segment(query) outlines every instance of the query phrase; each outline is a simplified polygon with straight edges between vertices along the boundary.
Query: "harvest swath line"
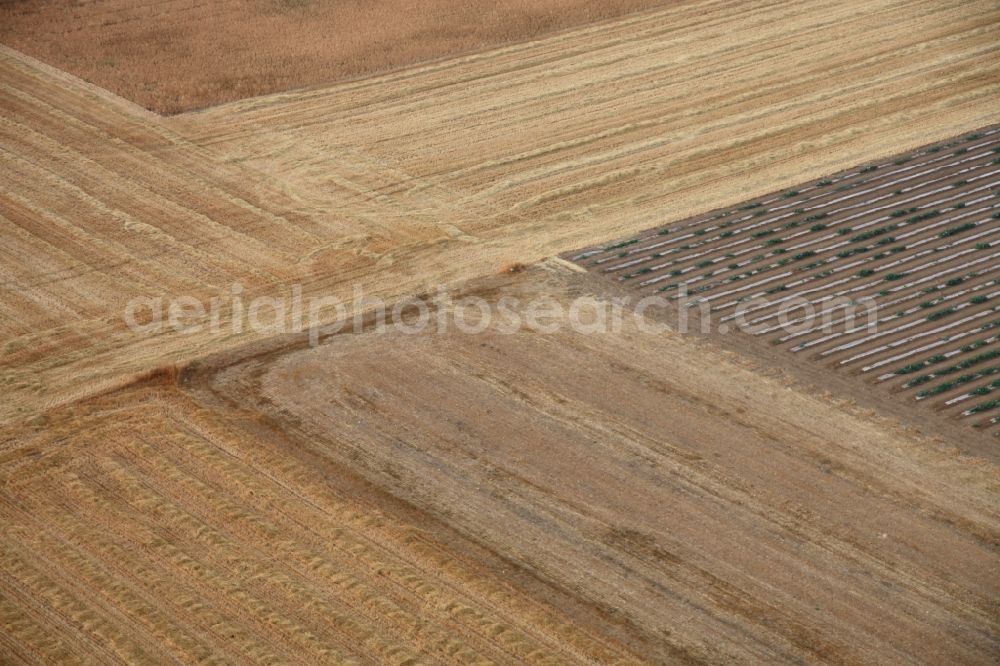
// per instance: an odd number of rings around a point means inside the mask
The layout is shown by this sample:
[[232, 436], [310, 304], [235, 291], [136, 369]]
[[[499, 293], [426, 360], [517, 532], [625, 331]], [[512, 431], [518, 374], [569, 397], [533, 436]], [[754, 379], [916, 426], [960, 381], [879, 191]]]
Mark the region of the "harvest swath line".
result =
[[[681, 309], [708, 303], [721, 322], [740, 320], [754, 327], [754, 335], [769, 335], [773, 345], [822, 360], [867, 373], [894, 360], [909, 359], [938, 346], [927, 339], [937, 337], [940, 345], [1000, 326], [1000, 251], [1000, 127], [990, 126], [966, 135], [765, 196], [728, 209], [721, 209], [605, 246], [563, 255], [592, 271], [647, 294], [666, 293]], [[893, 388], [951, 417], [968, 417], [978, 427], [993, 428], [1000, 407], [995, 400], [999, 386], [992, 368], [916, 390], [917, 385], [937, 379], [932, 373]], [[853, 323], [856, 313], [848, 313], [841, 299], [867, 299], [877, 307], [877, 329]], [[1000, 350], [1000, 334], [983, 339], [974, 349], [963, 347], [950, 353], [960, 365], [965, 353], [991, 354]]]

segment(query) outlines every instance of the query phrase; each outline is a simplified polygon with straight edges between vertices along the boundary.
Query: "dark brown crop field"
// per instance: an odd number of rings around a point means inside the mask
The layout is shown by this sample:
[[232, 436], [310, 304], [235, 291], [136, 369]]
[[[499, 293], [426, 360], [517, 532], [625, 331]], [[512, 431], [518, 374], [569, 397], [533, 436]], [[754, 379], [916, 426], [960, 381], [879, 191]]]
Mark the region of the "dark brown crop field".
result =
[[791, 188], [600, 247], [566, 255], [589, 269], [645, 294], [663, 294], [680, 307], [713, 319], [721, 332], [734, 329], [765, 337], [773, 345], [831, 367], [861, 373], [895, 393], [917, 400], [951, 418], [964, 418], [978, 427], [1000, 430], [1000, 195], [1000, 129], [994, 126]]

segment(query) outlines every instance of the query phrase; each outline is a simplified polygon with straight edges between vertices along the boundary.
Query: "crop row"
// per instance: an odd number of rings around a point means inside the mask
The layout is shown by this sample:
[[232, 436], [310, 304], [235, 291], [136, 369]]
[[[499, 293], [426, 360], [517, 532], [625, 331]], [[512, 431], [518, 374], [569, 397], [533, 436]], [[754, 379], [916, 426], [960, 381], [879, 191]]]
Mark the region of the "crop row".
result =
[[991, 407], [965, 409], [960, 406], [995, 390], [991, 360], [1000, 357], [1000, 336], [994, 331], [1000, 319], [1000, 128], [992, 127], [902, 156], [861, 167], [570, 256], [584, 267], [642, 292], [664, 295], [681, 308], [693, 308], [756, 335], [766, 335], [770, 344], [842, 367], [857, 367], [862, 375], [879, 375], [873, 380], [942, 410], [990, 416]]

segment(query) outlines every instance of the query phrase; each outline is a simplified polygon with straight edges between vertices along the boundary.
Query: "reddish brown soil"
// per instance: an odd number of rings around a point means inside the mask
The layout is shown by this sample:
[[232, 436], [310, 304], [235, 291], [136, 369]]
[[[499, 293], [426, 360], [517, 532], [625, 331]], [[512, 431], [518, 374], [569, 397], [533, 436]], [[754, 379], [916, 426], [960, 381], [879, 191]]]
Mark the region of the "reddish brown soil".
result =
[[506, 0], [494, 1], [427, 0], [417, 3], [404, 0], [342, 0], [327, 3], [310, 0], [226, 0], [208, 3], [181, 1], [139, 4], [116, 0], [77, 3], [43, 0], [35, 2], [0, 2], [0, 43], [6, 44], [160, 113], [175, 113], [253, 96], [364, 76], [448, 56], [531, 39], [549, 33], [667, 4], [672, 0]]

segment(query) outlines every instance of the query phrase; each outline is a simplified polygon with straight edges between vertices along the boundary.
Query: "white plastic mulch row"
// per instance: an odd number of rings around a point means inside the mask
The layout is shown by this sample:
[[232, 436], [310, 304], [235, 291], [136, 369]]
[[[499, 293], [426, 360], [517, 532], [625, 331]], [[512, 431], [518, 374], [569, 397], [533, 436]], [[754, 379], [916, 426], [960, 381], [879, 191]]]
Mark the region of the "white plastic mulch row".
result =
[[[803, 208], [807, 212], [821, 212], [837, 203], [877, 191], [912, 180], [921, 178], [931, 173], [990, 157], [993, 153], [989, 150], [981, 153], [970, 155], [930, 169], [925, 169], [917, 173], [861, 190], [853, 190], [848, 194], [818, 206]], [[662, 229], [654, 235], [636, 239], [640, 244], [644, 241], [662, 239], [651, 245], [640, 245], [627, 250], [628, 254], [644, 253], [652, 250], [670, 246], [687, 239], [698, 237], [693, 233], [663, 239], [664, 234]], [[759, 203], [764, 204], [784, 200], [784, 205], [772, 208], [769, 212], [800, 209], [804, 203], [829, 196], [830, 191], [827, 187], [809, 186], [798, 191], [799, 194], [815, 189], [822, 189], [823, 193], [803, 199], [799, 198], [794, 200], [787, 199], [782, 196], [775, 196]], [[915, 165], [904, 166], [894, 170], [884, 171], [871, 179], [881, 181], [886, 177], [925, 167], [934, 163], [951, 159], [955, 155], [944, 155]], [[742, 233], [789, 217], [795, 213], [787, 213], [776, 217], [772, 217], [733, 231], [737, 233]], [[959, 175], [989, 165], [985, 164], [976, 167], [970, 167], [945, 177], [931, 180], [921, 183], [921, 188], [928, 184], [954, 178]], [[718, 216], [712, 216], [680, 227], [664, 230], [669, 234], [686, 228], [693, 229], [706, 222], [713, 222]], [[578, 260], [604, 252], [612, 251], [614, 246], [589, 251], [572, 258]], [[739, 222], [754, 219], [755, 210], [729, 222]], [[970, 146], [970, 150], [990, 146], [989, 141]], [[848, 210], [864, 205], [868, 201], [837, 209]], [[706, 232], [721, 229], [722, 224], [704, 228]], [[609, 257], [596, 261], [596, 266], [615, 257]], [[617, 270], [615, 267], [605, 270]], [[912, 191], [919, 188], [908, 188]], [[717, 240], [717, 237], [706, 241]], [[996, 133], [996, 129], [990, 133]]]
[[[1000, 206], [989, 206], [984, 209], [964, 210], [969, 206], [993, 199], [993, 195], [980, 197], [963, 202], [963, 208], [947, 207], [946, 204], [969, 195], [1000, 185], [1000, 180], [980, 187], [972, 191], [930, 202], [917, 209], [939, 210], [943, 207], [942, 215], [959, 210], [966, 211], [953, 216], [947, 216], [898, 236], [898, 240], [924, 233], [928, 230], [947, 226], [985, 210], [989, 212], [1000, 210]], [[841, 239], [835, 244], [815, 250], [817, 257], [850, 245], [854, 242], [836, 232], [813, 238], [807, 242], [785, 248], [783, 254], [793, 255], [800, 251], [832, 239]], [[759, 244], [727, 256], [717, 257], [712, 263], [730, 262], [737, 257], [767, 248], [767, 244]], [[883, 216], [852, 229], [852, 231], [859, 231], [878, 224], [899, 220], [890, 216]], [[737, 268], [724, 268], [711, 272], [711, 278], [756, 263], [755, 258], [737, 263]], [[679, 275], [667, 273], [640, 282], [639, 287], [646, 287]], [[706, 255], [716, 255], [722, 250], [733, 246], [732, 245], [719, 247], [702, 253], [697, 253], [684, 257], [684, 261], [690, 261]], [[648, 267], [649, 271], [661, 270], [677, 262], [673, 261]], [[688, 286], [710, 278], [700, 275], [687, 279]], [[804, 230], [788, 237], [784, 240], [816, 232]], [[691, 266], [681, 270], [681, 274], [700, 270], [698, 266]], [[904, 220], [895, 222], [896, 228], [905, 228], [910, 224]], [[837, 256], [818, 259], [826, 263], [838, 260]], [[628, 265], [634, 265], [648, 261], [649, 256]], [[764, 256], [781, 256], [771, 251]]]
[[[878, 273], [897, 267], [935, 253], [959, 247], [999, 231], [991, 227], [985, 232], [971, 236], [963, 237], [934, 249], [924, 250], [894, 261], [872, 270]], [[825, 291], [832, 287], [858, 279], [856, 273], [852, 275], [808, 289], [784, 296], [756, 309], [761, 309], [812, 293]], [[782, 274], [751, 283], [746, 283], [737, 288], [715, 293], [708, 296], [700, 297], [695, 302], [710, 302], [721, 297], [734, 295], [773, 281], [778, 278], [792, 274], [792, 270]], [[845, 264], [829, 271], [830, 275], [825, 277], [852, 270], [873, 261], [873, 257], [862, 257], [861, 259]], [[790, 283], [786, 287], [793, 288], [817, 279], [813, 274]], [[936, 260], [911, 269], [907, 272], [918, 272], [928, 267], [944, 263], [948, 260]], [[737, 305], [741, 302], [738, 298], [715, 306], [717, 310], [727, 309]], [[940, 238], [936, 237], [913, 243], [908, 250]], [[740, 298], [752, 298], [766, 296], [765, 291]], [[951, 259], [977, 250], [969, 249], [946, 259]], [[881, 282], [883, 278], [879, 277], [867, 284], [872, 285]], [[985, 225], [990, 220], [981, 220], [976, 226]]]
[[[961, 265], [946, 269], [940, 272], [885, 290], [891, 293], [903, 291], [929, 281], [935, 280], [954, 273], [967, 271], [971, 267], [990, 261], [990, 268], [996, 265], [992, 262], [1000, 261], [1000, 255], [994, 254]], [[807, 302], [813, 306], [820, 306], [827, 301], [870, 289], [882, 281], [879, 279], [826, 295]], [[796, 299], [805, 298], [800, 294], [794, 294], [773, 302], [743, 311], [743, 315], [784, 304]], [[777, 311], [755, 319], [750, 323], [757, 324], [777, 317], [781, 313]], [[892, 305], [907, 300], [912, 297], [919, 297], [923, 292], [918, 293], [889, 302], [881, 305]], [[727, 315], [720, 320], [724, 322], [739, 316], [736, 314]], [[983, 271], [971, 273], [970, 277], [978, 277]], [[766, 334], [778, 326], [770, 329], [761, 330], [761, 333]], [[821, 310], [816, 314], [825, 314], [827, 310]], [[846, 280], [838, 280], [837, 284], [843, 284]], [[938, 288], [944, 288], [942, 283]], [[809, 289], [810, 293], [817, 291]], [[1000, 244], [1000, 240], [994, 243]], [[834, 286], [831, 282], [828, 286]]]
[[[939, 340], [891, 357], [862, 368], [862, 372], [867, 372], [891, 363], [899, 363], [918, 354], [929, 351], [963, 338], [977, 335], [993, 328], [983, 326], [951, 336], [946, 340]], [[877, 377], [877, 381], [882, 382], [894, 378], [899, 378], [904, 376], [891, 371]], [[941, 354], [945, 359], [950, 359], [963, 353], [963, 346]]]
[[[828, 188], [866, 173], [860, 169], [828, 180], [831, 184], [825, 186], [813, 185], [804, 186], [796, 192], [800, 195], [815, 190], [823, 190], [820, 194], [790, 201], [782, 194], [777, 194], [759, 202], [761, 206], [781, 200], [786, 205], [777, 207], [773, 210], [780, 210], [793, 207], [802, 208], [801, 204], [828, 196], [830, 191]], [[894, 165], [892, 160], [878, 164], [878, 174], [870, 179], [882, 181], [886, 176], [892, 176], [954, 158], [954, 153], [941, 155], [914, 165]], [[964, 157], [959, 160], [911, 175], [906, 178], [890, 182], [889, 184], [903, 182], [946, 168], [978, 159], [991, 155], [990, 151]], [[718, 219], [718, 215], [710, 215], [681, 226], [665, 229], [668, 234], [686, 229], [695, 228], [705, 223]], [[695, 236], [695, 234], [689, 234], [675, 238], [662, 244], [634, 248], [630, 253], [652, 249]], [[571, 258], [578, 261], [603, 252], [611, 251], [614, 247], [606, 247], [587, 251]], [[992, 142], [977, 140], [971, 145], [965, 148], [969, 151], [992, 147]], [[936, 155], [936, 153], [926, 149], [912, 154], [907, 158], [907, 162], [925, 155]], [[655, 234], [634, 239], [641, 243], [646, 240], [655, 240], [663, 235], [662, 229]], [[980, 132], [981, 138], [992, 136], [1000, 133], [1000, 127]], [[753, 214], [749, 213], [738, 220], [752, 219]], [[807, 210], [822, 210], [826, 205]], [[855, 196], [865, 193], [862, 191], [848, 196]], [[877, 190], [886, 185], [880, 185]]]
[[[953, 189], [951, 185], [923, 193], [923, 188], [936, 182], [955, 179], [960, 173], [970, 174], [974, 171], [985, 168], [989, 171], [964, 179], [971, 183], [1000, 173], [1000, 169], [990, 169], [991, 164], [982, 164], [948, 176], [944, 178], [922, 182], [920, 188], [915, 188], [911, 191], [921, 191], [919, 195], [893, 201], [892, 205], [877, 207], [869, 207], [870, 203], [895, 196], [891, 194], [836, 209], [834, 215], [861, 207], [865, 210], [835, 221], [836, 226], [869, 215], [874, 212], [904, 209], [906, 204], [943, 192]], [[687, 255], [682, 259], [686, 261], [703, 256], [714, 255], [731, 248], [753, 242], [757, 239], [739, 236], [794, 216], [798, 213], [790, 212], [777, 217], [767, 219], [732, 231], [734, 240], [728, 243], [711, 248], [702, 252]], [[616, 272], [646, 262], [652, 257], [667, 253], [648, 253], [684, 240], [701, 237], [693, 233], [688, 235], [626, 251], [635, 258], [603, 268], [603, 272]], [[979, 192], [1000, 185], [1000, 181], [988, 183], [969, 192], [962, 193], [936, 201], [917, 206], [918, 210], [931, 208], [943, 205], [950, 201], [965, 198], [975, 192]], [[858, 195], [850, 195], [811, 209], [807, 208], [803, 214], [819, 212], [835, 203]], [[887, 215], [858, 226], [857, 229], [863, 229], [878, 223], [896, 219]], [[746, 248], [735, 254], [746, 254], [755, 250], [765, 248], [765, 244], [759, 244], [751, 248]], [[803, 229], [791, 234], [786, 240], [811, 233], [809, 229]], [[701, 240], [699, 247], [721, 239], [722, 235]], [[834, 233], [812, 241], [812, 243], [836, 236]], [[675, 260], [654, 268], [654, 270], [676, 263]], [[596, 262], [598, 264], [614, 259], [610, 257]], [[882, 188], [873, 188], [864, 192], [877, 192]], [[678, 248], [668, 251], [672, 254], [680, 250]], [[705, 230], [710, 231], [722, 227], [713, 227]], [[925, 174], [921, 173], [912, 177], [916, 178]], [[746, 219], [752, 219], [753, 215], [749, 215]], [[900, 226], [906, 222], [900, 221]]]
[[[838, 309], [847, 309], [843, 303], [838, 303], [830, 307], [819, 311], [814, 314], [805, 316], [779, 324], [756, 332], [762, 335], [802, 323], [809, 319], [813, 319], [818, 316], [830, 315]], [[992, 280], [935, 300], [935, 306], [947, 303], [968, 294], [976, 292], [989, 287]], [[883, 309], [927, 296], [922, 292], [917, 292], [906, 297], [885, 303], [878, 303], [878, 308]], [[812, 333], [814, 331], [803, 331], [789, 334], [778, 339], [783, 342]], [[903, 316], [907, 316], [926, 308], [915, 306], [905, 310]], [[829, 321], [829, 325], [840, 324], [852, 315], [848, 313], [841, 319]], [[754, 324], [780, 315], [775, 314], [749, 323]], [[967, 269], [969, 265], [965, 265], [948, 272], [954, 272]], [[894, 315], [889, 318], [879, 321], [888, 321], [901, 315]], [[840, 297], [853, 290], [836, 295], [831, 298]], [[928, 276], [939, 279], [941, 275]], [[989, 259], [996, 259], [999, 255], [995, 255]], [[938, 288], [944, 288], [943, 282]]]
[[[985, 310], [983, 311], [937, 328], [887, 344], [840, 361], [841, 365], [848, 364], [860, 359], [885, 350], [895, 348], [909, 343], [920, 338], [938, 334], [942, 332], [994, 314], [994, 310]], [[824, 356], [865, 343], [876, 337], [880, 337], [889, 333], [878, 333], [842, 347], [834, 348], [820, 354]], [[993, 292], [988, 297], [993, 298], [998, 292]], [[917, 324], [923, 322], [918, 320]]]

